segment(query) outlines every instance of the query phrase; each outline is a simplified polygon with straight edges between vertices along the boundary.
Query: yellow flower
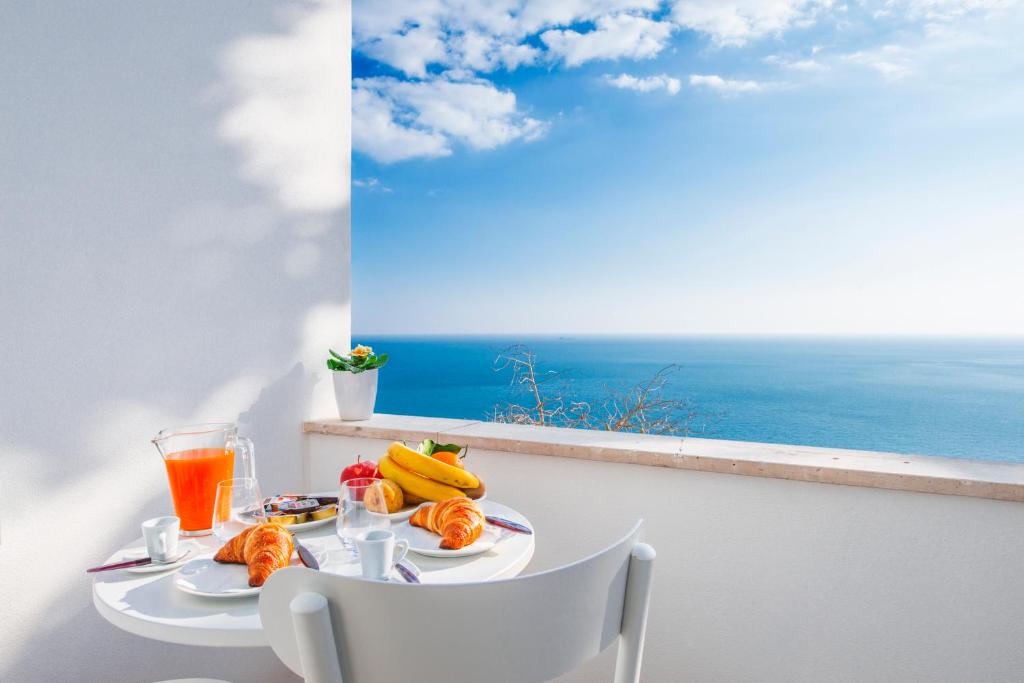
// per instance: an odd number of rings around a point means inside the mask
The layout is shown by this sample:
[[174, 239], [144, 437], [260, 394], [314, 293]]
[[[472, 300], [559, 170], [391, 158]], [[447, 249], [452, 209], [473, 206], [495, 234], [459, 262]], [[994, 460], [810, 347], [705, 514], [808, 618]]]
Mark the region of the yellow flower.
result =
[[366, 357], [373, 354], [373, 351], [371, 347], [362, 345], [357, 345], [350, 353], [350, 357]]

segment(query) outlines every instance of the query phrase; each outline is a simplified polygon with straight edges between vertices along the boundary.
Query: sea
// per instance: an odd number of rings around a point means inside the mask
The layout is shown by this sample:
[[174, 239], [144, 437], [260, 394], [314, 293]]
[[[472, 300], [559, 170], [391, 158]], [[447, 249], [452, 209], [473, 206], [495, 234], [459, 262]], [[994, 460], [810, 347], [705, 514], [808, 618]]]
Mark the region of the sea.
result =
[[662, 392], [665, 397], [686, 402], [693, 416], [689, 421], [690, 434], [709, 438], [847, 448], [976, 459], [1024, 462], [1024, 339], [664, 337], [513, 336], [433, 337], [355, 335], [354, 340], [391, 355], [388, 365], [380, 372], [377, 412], [485, 420], [511, 402], [529, 402], [498, 359], [512, 348], [530, 349], [550, 394], [598, 405], [648, 379], [662, 368], [673, 366]]

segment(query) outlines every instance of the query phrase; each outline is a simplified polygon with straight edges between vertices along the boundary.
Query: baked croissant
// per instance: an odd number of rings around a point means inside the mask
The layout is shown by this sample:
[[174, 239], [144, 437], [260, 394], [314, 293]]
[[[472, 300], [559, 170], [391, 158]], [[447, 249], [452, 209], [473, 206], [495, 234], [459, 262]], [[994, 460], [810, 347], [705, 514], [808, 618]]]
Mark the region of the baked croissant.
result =
[[476, 541], [482, 533], [485, 522], [484, 514], [476, 503], [469, 498], [456, 497], [431, 505], [418, 508], [410, 519], [410, 524], [427, 529], [442, 536], [440, 548], [447, 549], [459, 549], [469, 545]]
[[248, 568], [250, 587], [260, 587], [273, 572], [290, 564], [294, 546], [291, 533], [279, 525], [268, 523], [247, 528], [229, 541], [215, 554], [214, 560], [218, 562], [246, 564]]

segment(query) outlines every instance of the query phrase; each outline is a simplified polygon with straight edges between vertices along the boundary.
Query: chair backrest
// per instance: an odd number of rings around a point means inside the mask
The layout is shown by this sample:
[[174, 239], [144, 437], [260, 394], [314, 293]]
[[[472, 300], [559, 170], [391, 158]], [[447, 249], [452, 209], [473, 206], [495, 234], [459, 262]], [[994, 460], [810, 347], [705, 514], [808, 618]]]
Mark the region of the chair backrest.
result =
[[[292, 671], [304, 675], [290, 605], [297, 596], [322, 595], [326, 600], [344, 683], [393, 683], [397, 681], [443, 681], [453, 683], [545, 681], [574, 669], [617, 641], [624, 624], [624, 608], [631, 555], [640, 538], [642, 520], [624, 538], [597, 554], [554, 570], [512, 579], [475, 583], [421, 585], [369, 582], [296, 567], [276, 571], [261, 590], [260, 612], [264, 630], [275, 653]], [[632, 620], [626, 610], [626, 622], [639, 620], [639, 651], [642, 646], [649, 582], [648, 573], [642, 587], [630, 587], [630, 595], [642, 591], [642, 615]], [[639, 674], [639, 652], [635, 652], [636, 670]]]

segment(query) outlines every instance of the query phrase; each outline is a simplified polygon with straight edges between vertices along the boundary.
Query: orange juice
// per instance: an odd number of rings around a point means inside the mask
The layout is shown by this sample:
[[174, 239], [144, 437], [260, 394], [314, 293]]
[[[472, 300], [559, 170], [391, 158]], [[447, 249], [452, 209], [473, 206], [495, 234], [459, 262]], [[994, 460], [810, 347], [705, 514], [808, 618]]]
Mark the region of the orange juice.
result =
[[211, 529], [216, 488], [219, 482], [233, 477], [234, 461], [234, 451], [222, 448], [202, 448], [174, 452], [166, 455], [164, 459], [176, 515], [181, 519], [181, 531], [199, 531]]

